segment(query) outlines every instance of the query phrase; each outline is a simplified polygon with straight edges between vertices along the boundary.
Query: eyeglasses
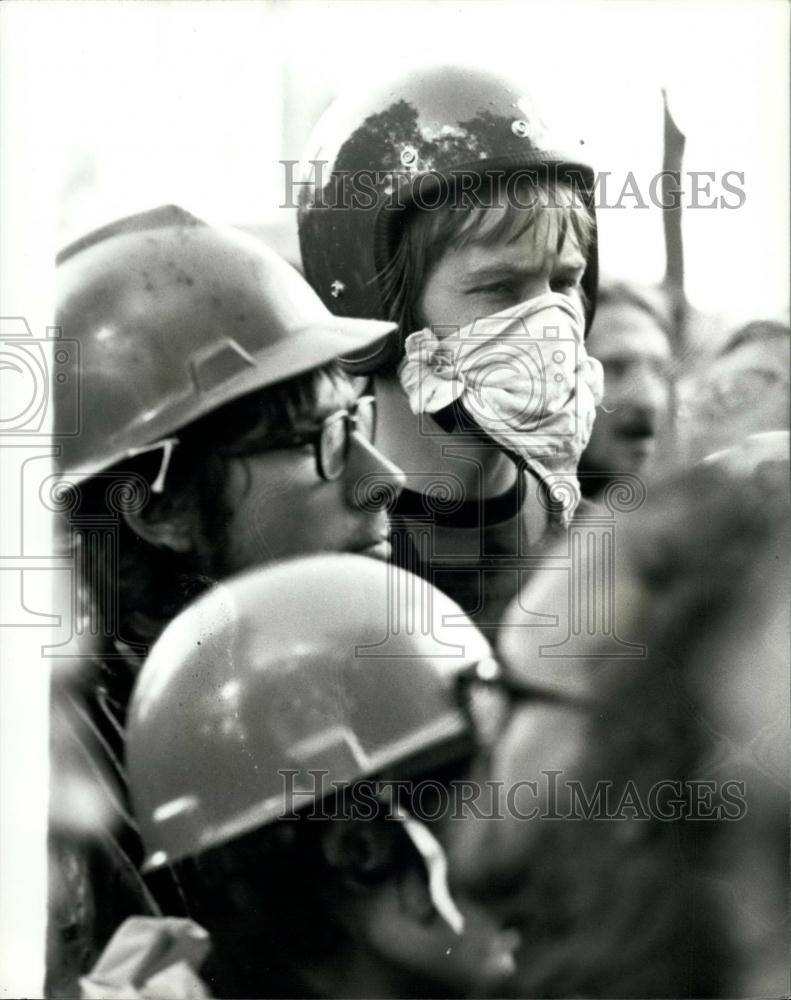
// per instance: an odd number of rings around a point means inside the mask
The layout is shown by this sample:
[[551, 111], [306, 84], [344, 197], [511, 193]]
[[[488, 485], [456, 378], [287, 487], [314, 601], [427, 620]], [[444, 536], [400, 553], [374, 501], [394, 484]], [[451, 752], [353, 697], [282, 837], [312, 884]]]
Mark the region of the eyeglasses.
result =
[[478, 745], [484, 749], [491, 748], [504, 730], [515, 707], [526, 702], [556, 703], [580, 708], [591, 707], [586, 700], [571, 694], [562, 694], [534, 686], [518, 677], [493, 658], [489, 657], [467, 667], [457, 676], [457, 695], [462, 708], [468, 717]]
[[504, 729], [512, 710], [512, 700], [503, 683], [505, 678], [502, 666], [493, 658], [487, 658], [466, 668], [457, 678], [457, 696], [461, 706], [468, 718], [477, 744], [483, 748], [492, 747], [497, 737]]
[[263, 444], [251, 443], [233, 452], [237, 456], [310, 445], [314, 448], [317, 472], [321, 479], [332, 481], [339, 479], [346, 467], [351, 446], [351, 435], [356, 432], [368, 441], [373, 443], [376, 427], [376, 402], [374, 396], [362, 396], [347, 408], [341, 409], [329, 415], [315, 429], [286, 435], [282, 438]]
[[372, 396], [364, 396], [357, 399], [350, 408], [337, 411], [325, 418], [317, 432], [309, 438], [314, 445], [318, 474], [327, 481], [337, 480], [345, 470], [351, 445], [351, 437], [354, 432], [358, 433], [368, 442], [373, 442], [376, 429], [376, 399]]

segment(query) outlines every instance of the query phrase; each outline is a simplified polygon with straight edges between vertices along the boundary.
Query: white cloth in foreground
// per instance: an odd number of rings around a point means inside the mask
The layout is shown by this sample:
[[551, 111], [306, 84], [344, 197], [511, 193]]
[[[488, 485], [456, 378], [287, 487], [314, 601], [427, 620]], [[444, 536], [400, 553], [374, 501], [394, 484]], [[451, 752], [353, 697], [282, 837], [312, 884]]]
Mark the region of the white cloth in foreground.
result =
[[199, 925], [189, 919], [150, 917], [132, 917], [123, 922], [106, 947], [92, 971], [80, 980], [81, 1000], [208, 1000], [210, 995], [197, 973], [210, 948], [209, 934]]

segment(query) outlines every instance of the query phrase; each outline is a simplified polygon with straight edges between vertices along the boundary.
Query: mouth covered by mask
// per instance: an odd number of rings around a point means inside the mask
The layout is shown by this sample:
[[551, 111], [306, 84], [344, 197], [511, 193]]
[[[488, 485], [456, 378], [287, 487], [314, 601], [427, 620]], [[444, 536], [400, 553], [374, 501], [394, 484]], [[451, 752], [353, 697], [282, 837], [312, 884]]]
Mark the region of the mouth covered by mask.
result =
[[603, 394], [603, 370], [599, 361], [587, 355], [583, 340], [584, 318], [578, 306], [564, 295], [549, 292], [440, 337], [430, 327], [409, 335], [405, 343], [406, 354], [399, 367], [399, 376], [413, 413], [435, 415], [454, 405], [487, 436], [537, 474], [548, 488], [551, 500], [560, 508], [562, 520], [566, 521], [574, 514], [580, 495], [576, 465], [590, 438], [596, 411]]

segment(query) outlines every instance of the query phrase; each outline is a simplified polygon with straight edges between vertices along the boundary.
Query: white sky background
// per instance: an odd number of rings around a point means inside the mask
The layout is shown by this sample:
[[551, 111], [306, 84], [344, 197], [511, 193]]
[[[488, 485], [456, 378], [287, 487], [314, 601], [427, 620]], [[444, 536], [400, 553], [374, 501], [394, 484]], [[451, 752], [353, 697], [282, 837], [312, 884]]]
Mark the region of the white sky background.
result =
[[[583, 138], [596, 168], [646, 178], [661, 168], [661, 85], [667, 86], [674, 116], [687, 135], [686, 170], [744, 171], [747, 200], [739, 211], [687, 211], [684, 218], [688, 292], [695, 306], [736, 319], [787, 314], [789, 247], [789, 6], [781, 0], [701, 3], [656, 1], [563, 3], [354, 0], [314, 0], [106, 2], [13, 2], [0, 4], [0, 110], [3, 131], [0, 141], [0, 315], [25, 315], [39, 337], [50, 320], [50, 261], [57, 246], [126, 213], [174, 200], [204, 215], [270, 232], [274, 245], [292, 253], [296, 245], [294, 215], [284, 210], [280, 158], [298, 158], [311, 125], [336, 93], [426, 61], [463, 61], [522, 77], [548, 117]], [[51, 629], [3, 629], [0, 644], [4, 658], [0, 680], [0, 883], [3, 893], [0, 921], [0, 997], [40, 995], [43, 971], [44, 855], [46, 796], [46, 669], [38, 651]], [[661, 278], [664, 262], [660, 211], [601, 211], [601, 257], [606, 272], [647, 282]], [[4, 525], [1, 557], [9, 552], [9, 496], [17, 496], [19, 471], [2, 448]], [[48, 581], [26, 595], [32, 608], [52, 608]], [[45, 511], [29, 510], [28, 521], [42, 541], [50, 537]]]
[[[63, 241], [127, 212], [171, 200], [227, 221], [276, 229], [274, 240], [290, 252], [295, 246], [293, 214], [278, 207], [283, 200], [281, 157], [298, 158], [312, 123], [336, 93], [426, 61], [461, 61], [511, 73], [524, 80], [549, 119], [585, 140], [595, 166], [622, 178], [632, 169], [642, 187], [661, 166], [661, 86], [668, 88], [672, 112], [687, 135], [686, 169], [717, 172], [712, 193], [722, 193], [719, 179], [728, 169], [745, 173], [746, 203], [737, 211], [693, 209], [685, 217], [688, 292], [694, 304], [705, 310], [748, 316], [782, 314], [788, 305], [788, 6], [780, 0], [731, 2], [606, 2], [564, 3], [354, 0], [220, 3], [171, 2], [58, 4], [37, 57], [41, 65], [57, 65], [57, 98], [64, 186], [60, 234]], [[662, 277], [664, 261], [660, 210], [601, 211], [602, 266], [620, 277], [649, 281]]]

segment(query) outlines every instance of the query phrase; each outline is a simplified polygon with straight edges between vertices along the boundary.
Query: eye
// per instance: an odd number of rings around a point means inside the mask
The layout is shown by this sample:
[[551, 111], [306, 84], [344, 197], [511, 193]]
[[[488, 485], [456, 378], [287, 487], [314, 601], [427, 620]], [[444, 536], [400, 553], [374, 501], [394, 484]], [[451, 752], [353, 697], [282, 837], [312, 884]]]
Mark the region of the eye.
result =
[[552, 290], [561, 293], [575, 292], [580, 289], [581, 275], [562, 275], [556, 278], [553, 278], [550, 284]]
[[618, 379], [622, 378], [627, 374], [628, 364], [625, 360], [612, 358], [602, 362], [605, 370], [605, 375], [611, 379]]

